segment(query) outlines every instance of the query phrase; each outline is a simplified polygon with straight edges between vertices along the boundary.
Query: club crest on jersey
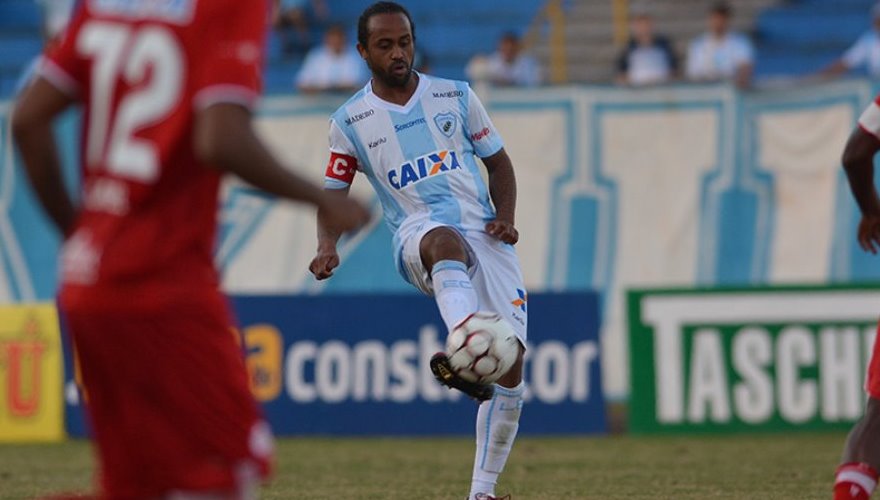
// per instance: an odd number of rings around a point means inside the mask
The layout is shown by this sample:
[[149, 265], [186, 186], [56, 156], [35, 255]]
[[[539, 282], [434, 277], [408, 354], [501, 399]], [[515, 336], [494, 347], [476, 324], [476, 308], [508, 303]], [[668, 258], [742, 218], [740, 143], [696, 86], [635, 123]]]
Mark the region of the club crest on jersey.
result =
[[444, 113], [440, 113], [434, 116], [433, 120], [438, 129], [447, 137], [452, 137], [456, 129], [457, 123], [457, 118], [452, 112], [445, 112]]
[[429, 177], [461, 168], [457, 155], [454, 151], [446, 150], [443, 150], [425, 155], [405, 163], [396, 169], [389, 170], [387, 178], [389, 183], [394, 189], [399, 190]]

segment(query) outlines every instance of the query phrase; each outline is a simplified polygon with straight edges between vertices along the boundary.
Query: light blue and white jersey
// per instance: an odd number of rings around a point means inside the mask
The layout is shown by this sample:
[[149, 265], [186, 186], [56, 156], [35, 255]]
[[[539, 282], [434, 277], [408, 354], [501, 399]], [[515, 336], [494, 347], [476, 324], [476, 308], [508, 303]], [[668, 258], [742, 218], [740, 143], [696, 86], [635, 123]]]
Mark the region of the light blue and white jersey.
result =
[[484, 231], [486, 223], [495, 218], [487, 187], [481, 175], [476, 156], [483, 158], [496, 154], [504, 144], [481, 103], [466, 82], [443, 79], [419, 74], [419, 84], [409, 102], [402, 106], [382, 100], [373, 93], [370, 82], [333, 114], [330, 121], [329, 144], [331, 156], [325, 179], [325, 188], [340, 189], [349, 186], [356, 170], [364, 174], [371, 183], [382, 205], [385, 220], [394, 234], [395, 255], [399, 252], [403, 241], [429, 222], [451, 226], [463, 231]]

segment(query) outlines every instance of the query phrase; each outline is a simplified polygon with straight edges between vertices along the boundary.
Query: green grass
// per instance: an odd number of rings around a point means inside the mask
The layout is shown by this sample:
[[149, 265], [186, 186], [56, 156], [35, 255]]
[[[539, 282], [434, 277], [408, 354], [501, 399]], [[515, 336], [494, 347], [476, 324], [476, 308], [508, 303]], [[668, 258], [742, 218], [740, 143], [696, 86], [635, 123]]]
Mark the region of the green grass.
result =
[[[517, 441], [514, 452], [499, 485], [498, 494], [512, 493], [516, 500], [531, 499], [830, 499], [832, 475], [845, 437], [841, 432], [810, 434], [662, 437], [613, 436], [609, 437], [522, 438]], [[272, 483], [263, 490], [263, 499], [462, 499], [466, 495], [471, 471], [472, 447], [471, 439], [279, 439], [278, 466]], [[0, 445], [0, 499], [24, 499], [52, 492], [87, 491], [91, 483], [92, 461], [88, 444], [79, 440], [61, 444], [41, 445]]]

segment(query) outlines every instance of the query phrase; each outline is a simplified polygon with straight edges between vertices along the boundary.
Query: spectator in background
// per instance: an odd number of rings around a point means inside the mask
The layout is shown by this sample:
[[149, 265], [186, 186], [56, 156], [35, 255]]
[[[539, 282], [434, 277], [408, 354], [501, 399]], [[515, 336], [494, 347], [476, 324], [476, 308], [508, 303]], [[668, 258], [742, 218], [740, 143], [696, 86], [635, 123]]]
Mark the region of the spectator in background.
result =
[[871, 8], [872, 28], [862, 34], [850, 48], [838, 59], [822, 70], [820, 74], [828, 76], [835, 76], [863, 66], [871, 77], [880, 77], [880, 2]]
[[496, 52], [487, 58], [481, 55], [476, 56], [469, 62], [466, 72], [471, 80], [478, 81], [485, 81], [498, 86], [535, 86], [541, 84], [541, 68], [535, 59], [523, 51], [519, 37], [515, 33], [509, 32], [502, 35], [499, 40]]
[[730, 6], [725, 2], [719, 2], [712, 7], [708, 16], [708, 31], [691, 42], [688, 51], [686, 70], [686, 76], [693, 81], [731, 81], [741, 88], [749, 86], [752, 78], [754, 55], [753, 46], [747, 37], [730, 29], [730, 24], [732, 13]]
[[619, 56], [617, 63], [617, 80], [619, 84], [638, 85], [648, 85], [665, 83], [676, 77], [678, 70], [678, 62], [670, 42], [666, 37], [655, 34], [653, 17], [646, 7], [632, 9], [631, 36], [626, 47]]
[[310, 93], [321, 92], [351, 92], [363, 86], [368, 78], [365, 64], [355, 48], [349, 44], [345, 30], [341, 26], [333, 25], [328, 28], [324, 35], [323, 44], [312, 49], [307, 55], [296, 80], [296, 86], [302, 92]]
[[284, 32], [285, 38], [284, 50], [289, 53], [306, 52], [312, 45], [310, 30], [313, 20], [324, 21], [329, 17], [329, 11], [325, 0], [273, 0], [272, 5], [271, 17], [272, 27]]

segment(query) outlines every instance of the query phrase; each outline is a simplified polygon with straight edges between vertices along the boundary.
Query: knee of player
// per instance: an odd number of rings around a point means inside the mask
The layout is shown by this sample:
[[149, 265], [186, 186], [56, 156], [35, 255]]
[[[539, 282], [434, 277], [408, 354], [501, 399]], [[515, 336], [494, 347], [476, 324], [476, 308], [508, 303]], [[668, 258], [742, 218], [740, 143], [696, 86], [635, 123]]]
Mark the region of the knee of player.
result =
[[465, 244], [460, 235], [453, 229], [445, 227], [439, 227], [430, 231], [422, 238], [419, 248], [422, 260], [425, 267], [429, 269], [436, 263], [443, 260], [456, 260], [467, 264], [468, 254]]

